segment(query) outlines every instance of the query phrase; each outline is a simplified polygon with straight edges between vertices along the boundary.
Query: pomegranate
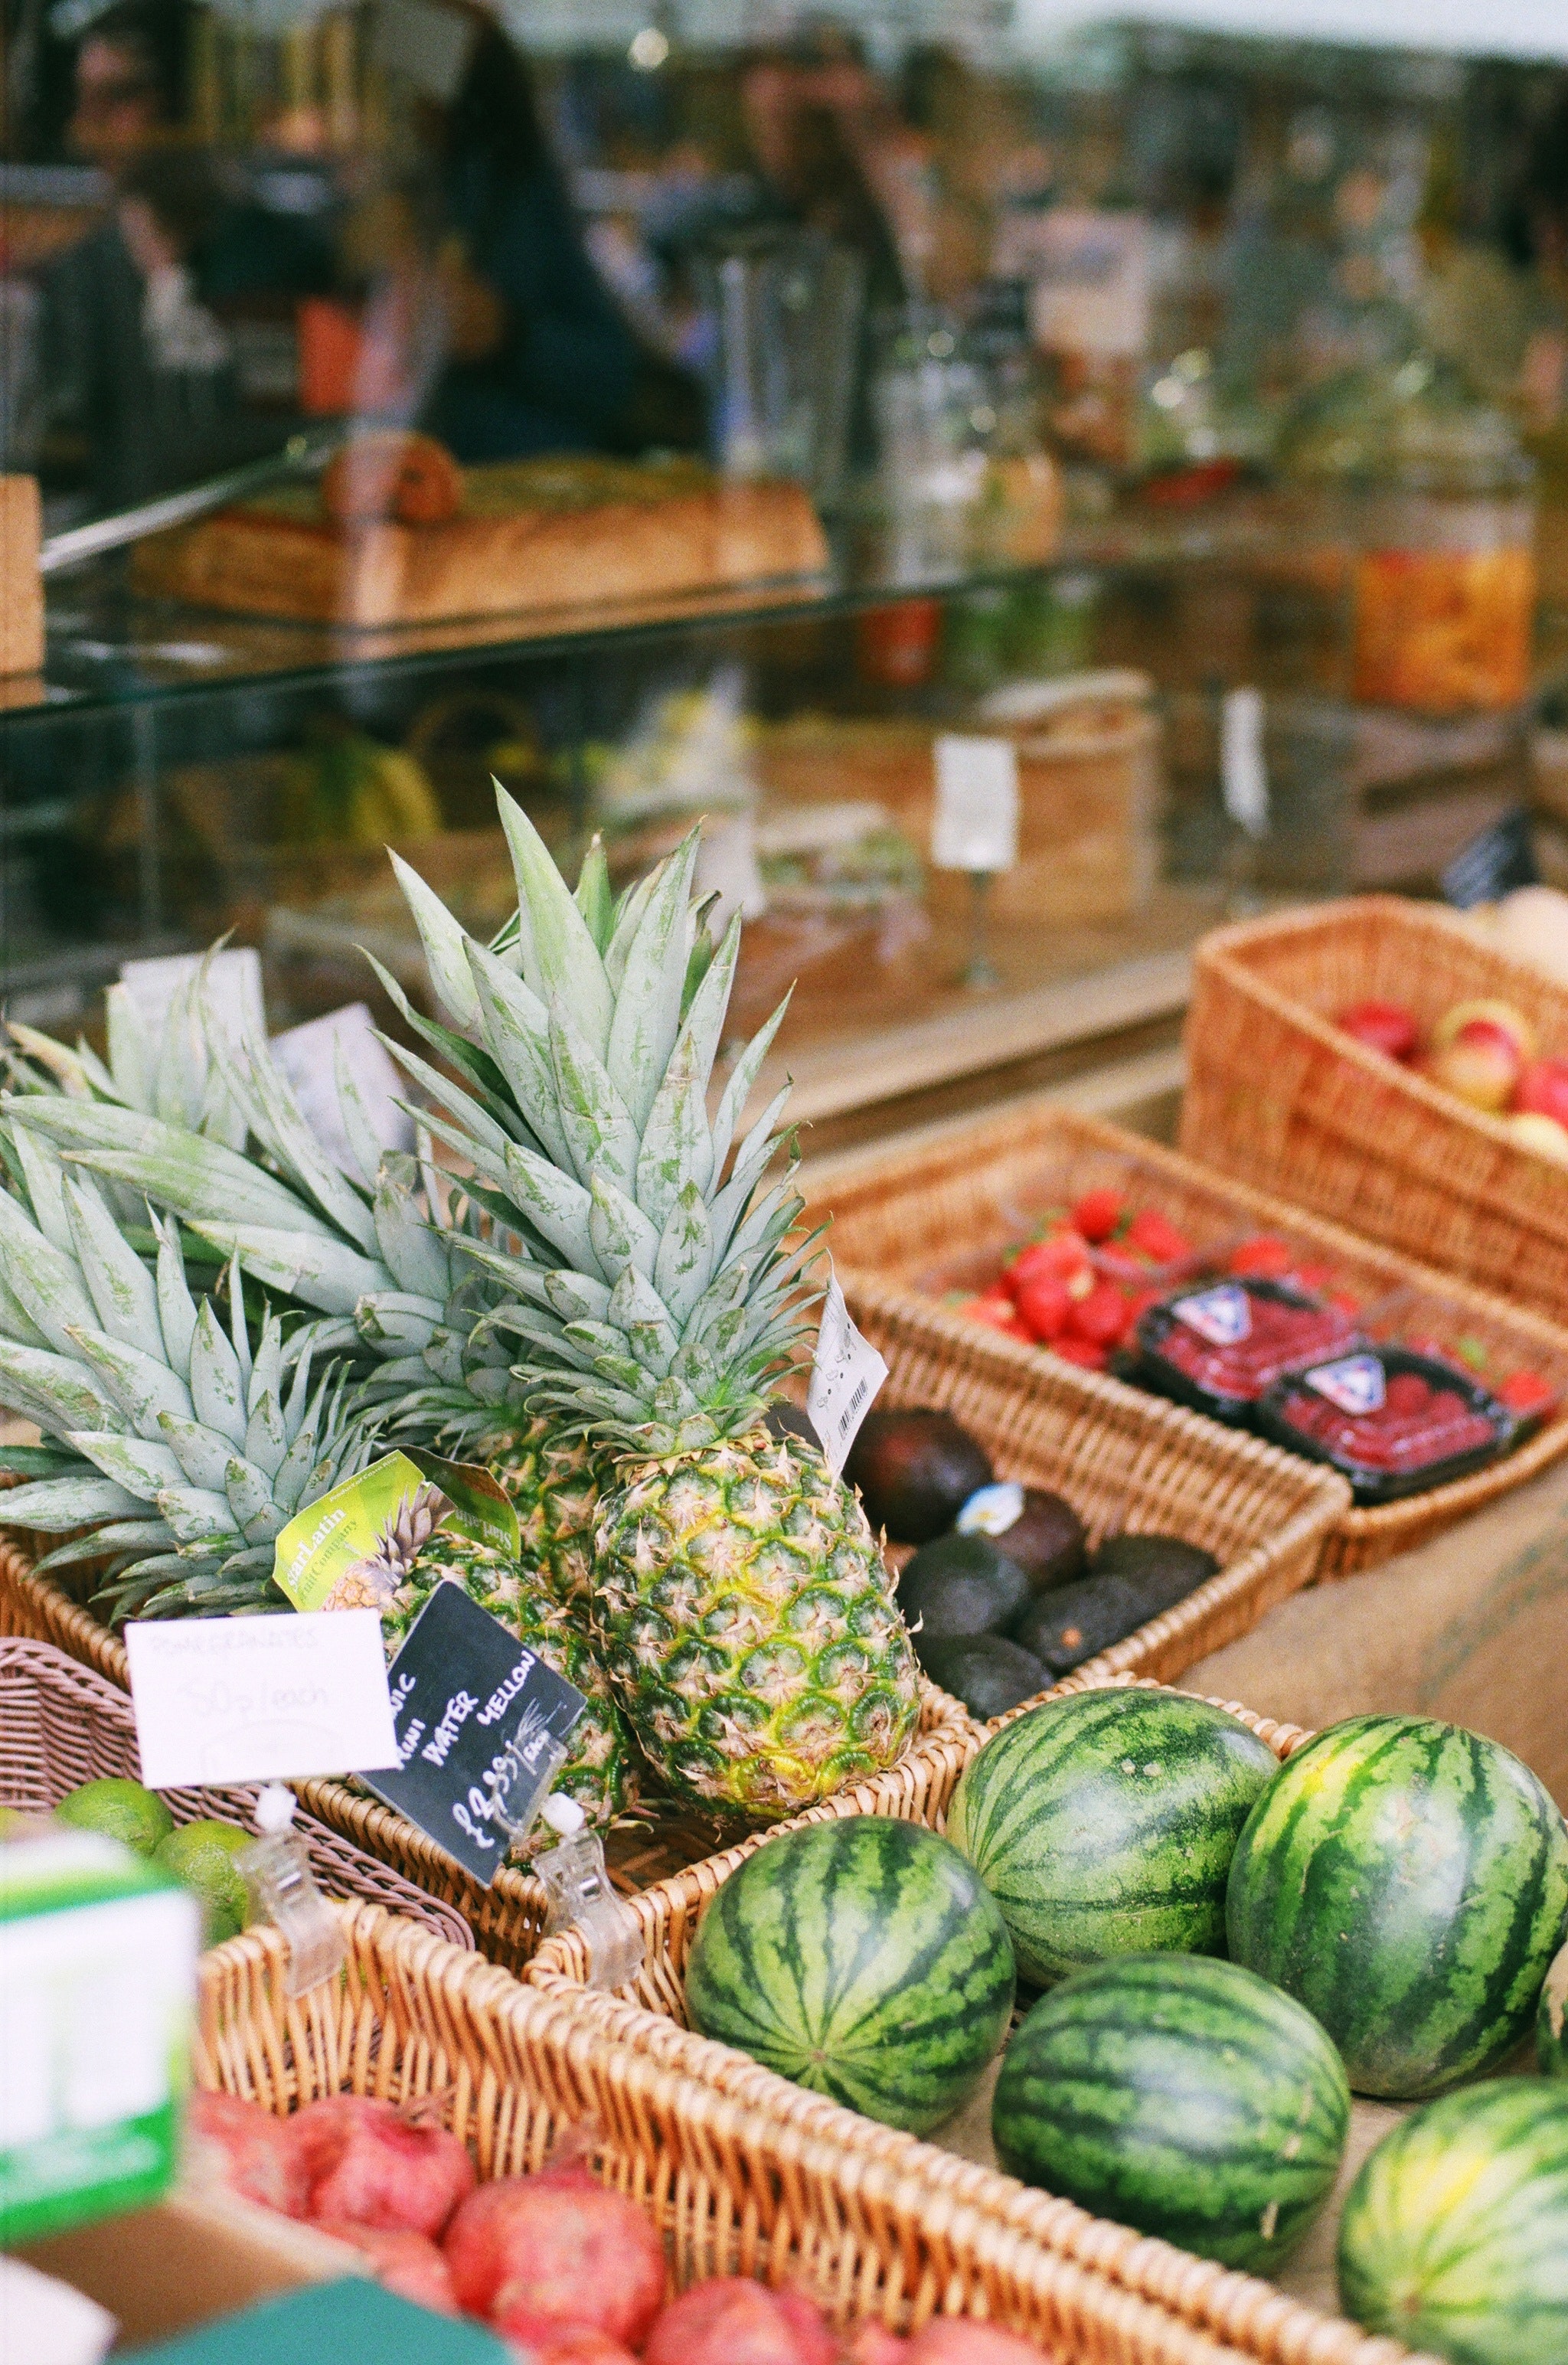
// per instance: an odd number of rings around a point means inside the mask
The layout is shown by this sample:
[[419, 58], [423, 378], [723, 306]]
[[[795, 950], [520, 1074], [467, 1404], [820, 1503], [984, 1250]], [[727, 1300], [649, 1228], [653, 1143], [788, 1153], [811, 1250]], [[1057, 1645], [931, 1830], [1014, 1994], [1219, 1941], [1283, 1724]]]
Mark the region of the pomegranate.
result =
[[388, 2102], [344, 2094], [309, 2104], [292, 2121], [292, 2134], [309, 2186], [308, 2215], [439, 2237], [456, 2207], [474, 2188], [475, 2171], [465, 2146], [440, 2126], [417, 2124]]
[[256, 2103], [224, 2093], [197, 2090], [191, 2093], [186, 2114], [187, 2134], [196, 2174], [214, 2174], [232, 2191], [294, 2218], [307, 2214], [308, 2192], [305, 2168], [294, 2142], [291, 2124]]
[[905, 2365], [1042, 2365], [1043, 2352], [1031, 2342], [988, 2324], [960, 2318], [933, 2318], [910, 2343]]
[[355, 2247], [365, 2258], [375, 2281], [398, 2295], [438, 2314], [454, 2315], [458, 2313], [450, 2270], [442, 2251], [428, 2236], [403, 2229], [388, 2229], [345, 2221], [317, 2220], [319, 2230]]
[[787, 2290], [774, 2291], [745, 2277], [719, 2277], [693, 2286], [663, 2311], [644, 2352], [644, 2365], [834, 2365], [837, 2346], [822, 2315], [809, 2298]]
[[652, 2224], [632, 2202], [599, 2184], [585, 2168], [575, 2164], [547, 2168], [532, 2176], [499, 2179], [473, 2191], [458, 2210], [446, 2234], [445, 2247], [460, 2306], [500, 2321], [595, 2328], [635, 2349], [644, 2338], [665, 2294], [666, 2269], [662, 2242]]
[[842, 2354], [842, 2365], [907, 2365], [909, 2342], [877, 2325], [867, 2325], [857, 2328]]
[[517, 2365], [637, 2365], [633, 2352], [607, 2333], [591, 2326], [555, 2324], [540, 2326], [537, 2319], [513, 2317], [494, 2326], [510, 2349]]

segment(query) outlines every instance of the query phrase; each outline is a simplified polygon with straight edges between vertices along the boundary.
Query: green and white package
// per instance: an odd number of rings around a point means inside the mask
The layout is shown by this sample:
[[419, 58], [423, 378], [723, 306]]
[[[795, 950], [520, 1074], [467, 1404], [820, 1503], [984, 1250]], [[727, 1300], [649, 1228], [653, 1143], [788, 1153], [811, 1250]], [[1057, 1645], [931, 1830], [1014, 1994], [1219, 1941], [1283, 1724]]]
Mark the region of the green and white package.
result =
[[348, 1607], [379, 1607], [396, 1589], [401, 1574], [438, 1528], [450, 1527], [515, 1559], [521, 1544], [516, 1509], [492, 1474], [479, 1466], [452, 1463], [427, 1452], [395, 1451], [308, 1505], [277, 1536], [274, 1550], [274, 1581], [297, 1609], [308, 1612]]

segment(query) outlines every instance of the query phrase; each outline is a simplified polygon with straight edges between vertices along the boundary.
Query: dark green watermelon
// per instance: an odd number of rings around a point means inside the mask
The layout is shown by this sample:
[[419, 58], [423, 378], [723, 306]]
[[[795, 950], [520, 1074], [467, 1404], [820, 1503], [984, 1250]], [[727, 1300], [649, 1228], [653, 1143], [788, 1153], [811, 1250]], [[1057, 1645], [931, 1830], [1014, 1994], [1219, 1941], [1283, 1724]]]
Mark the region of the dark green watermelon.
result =
[[1562, 2365], [1568, 2355], [1568, 2086], [1522, 2076], [1470, 2086], [1415, 2111], [1383, 2138], [1361, 2169], [1341, 2213], [1338, 2255], [1338, 2289], [1345, 2312], [1368, 2329], [1465, 2365]]
[[704, 1915], [688, 1966], [686, 1990], [689, 2023], [702, 2034], [736, 2046], [786, 2077], [894, 2126], [924, 2133], [961, 2106], [998, 2049], [1010, 2020], [1014, 1989], [1014, 1953], [998, 1908], [958, 1851], [924, 1827], [883, 1817], [855, 1817], [823, 1823], [767, 1842], [724, 1882]]
[[1553, 1960], [1541, 1990], [1537, 2012], [1536, 2042], [1538, 2063], [1544, 2075], [1568, 2079], [1568, 1945], [1564, 1946]]
[[1232, 1854], [1250, 1809], [1278, 1768], [1273, 1753], [1238, 1720], [1204, 1702], [1170, 1692], [1109, 1688], [1043, 1704], [994, 1735], [965, 1770], [948, 1811], [948, 1837], [971, 1860], [999, 1903], [1011, 1933], [1021, 1976], [1039, 1985], [1114, 1955], [1156, 1951], [1224, 1952], [1226, 1884]]
[[1543, 1979], [1568, 1922], [1568, 1827], [1537, 1777], [1500, 1744], [1459, 1728], [1409, 1716], [1362, 1716], [1327, 1729], [1283, 1765], [1249, 1818], [1231, 1867], [1226, 1921], [1231, 1956], [1293, 1993], [1321, 2021], [1340, 2049], [1353, 2088], [1369, 2095], [1422, 2098], [1499, 2062], [1529, 2031]]
[[1000, 2072], [992, 2113], [997, 2156], [1010, 2172], [1095, 2212], [1234, 2267], [1270, 2273], [1289, 2255], [1336, 2180], [1349, 2128], [1350, 2099], [1339, 2057], [1317, 2023], [1291, 1999], [1239, 1967], [1210, 1957], [1167, 1954], [1122, 1957], [1073, 1975], [1039, 2001], [1013, 2039]]

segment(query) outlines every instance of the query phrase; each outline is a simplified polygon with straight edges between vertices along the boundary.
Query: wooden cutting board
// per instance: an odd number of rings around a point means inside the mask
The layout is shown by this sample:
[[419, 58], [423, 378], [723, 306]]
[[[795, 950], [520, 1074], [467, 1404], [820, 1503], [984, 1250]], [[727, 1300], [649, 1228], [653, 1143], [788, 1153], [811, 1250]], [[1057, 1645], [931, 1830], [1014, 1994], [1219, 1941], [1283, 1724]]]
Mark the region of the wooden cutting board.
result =
[[207, 608], [325, 623], [384, 626], [603, 604], [809, 577], [828, 564], [826, 539], [807, 495], [791, 482], [726, 482], [694, 463], [637, 464], [573, 457], [493, 465], [466, 471], [459, 516], [440, 525], [406, 526], [391, 521], [347, 528], [326, 518], [316, 488], [290, 488], [147, 541], [134, 554], [133, 580], [140, 590]]

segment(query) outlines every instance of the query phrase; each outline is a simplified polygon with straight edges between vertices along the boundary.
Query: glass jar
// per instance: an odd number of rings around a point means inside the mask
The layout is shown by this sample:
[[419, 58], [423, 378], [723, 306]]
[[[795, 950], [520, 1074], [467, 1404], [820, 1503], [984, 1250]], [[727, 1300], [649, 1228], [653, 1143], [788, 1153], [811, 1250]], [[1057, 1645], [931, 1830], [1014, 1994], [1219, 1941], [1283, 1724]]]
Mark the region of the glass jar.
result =
[[1359, 701], [1441, 715], [1507, 710], [1529, 696], [1536, 590], [1532, 472], [1510, 421], [1496, 409], [1465, 407], [1412, 406], [1398, 418], [1386, 439], [1381, 479], [1364, 497], [1353, 575], [1353, 696]]

